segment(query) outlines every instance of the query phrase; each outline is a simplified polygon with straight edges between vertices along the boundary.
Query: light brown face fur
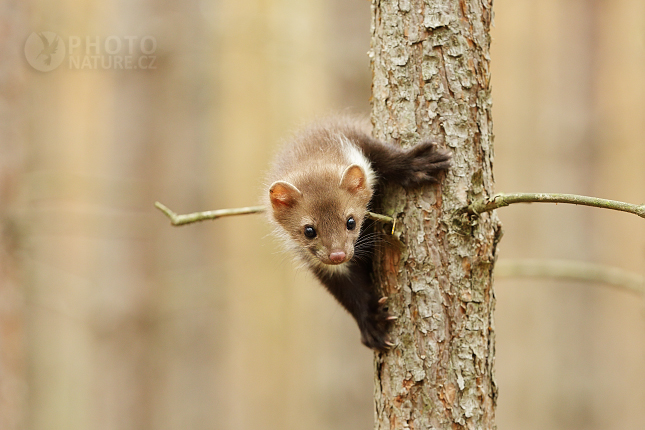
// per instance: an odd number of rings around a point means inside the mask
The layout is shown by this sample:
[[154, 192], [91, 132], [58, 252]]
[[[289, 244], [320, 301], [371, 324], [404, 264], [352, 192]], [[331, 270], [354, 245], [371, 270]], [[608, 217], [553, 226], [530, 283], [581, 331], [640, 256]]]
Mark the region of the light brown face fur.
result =
[[297, 185], [284, 181], [277, 181], [270, 186], [269, 195], [273, 218], [290, 238], [308, 263], [317, 266], [325, 265], [331, 270], [342, 269], [342, 265], [350, 260], [354, 254], [354, 245], [359, 235], [361, 226], [367, 211], [367, 206], [372, 196], [372, 189], [368, 181], [368, 177], [363, 167], [353, 164], [341, 171], [338, 165], [312, 168], [307, 175], [293, 178]]
[[[312, 125], [296, 134], [283, 146], [276, 156], [268, 177], [269, 189], [266, 195], [270, 218], [277, 226], [276, 230], [307, 264], [328, 271], [342, 271], [348, 268], [346, 263], [354, 256], [354, 245], [359, 235], [376, 180], [375, 174], [368, 160], [356, 144], [348, 138], [348, 130], [355, 130], [357, 124], [334, 120]], [[354, 221], [348, 225], [350, 217]]]

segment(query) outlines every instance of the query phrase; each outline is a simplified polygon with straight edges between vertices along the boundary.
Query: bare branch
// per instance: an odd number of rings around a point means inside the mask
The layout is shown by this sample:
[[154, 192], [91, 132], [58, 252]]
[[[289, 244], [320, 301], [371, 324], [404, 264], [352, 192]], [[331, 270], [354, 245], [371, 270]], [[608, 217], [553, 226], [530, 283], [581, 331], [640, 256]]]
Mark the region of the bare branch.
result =
[[367, 215], [370, 218], [375, 221], [383, 223], [392, 223], [393, 227], [392, 231], [394, 231], [394, 229], [395, 219], [392, 217], [384, 215], [371, 212], [368, 212]]
[[[250, 214], [265, 212], [266, 206], [257, 206], [237, 208], [233, 208], [199, 212], [179, 215], [174, 212], [164, 205], [159, 202], [155, 202], [155, 206], [161, 211], [170, 219], [173, 226], [179, 226], [207, 220], [212, 220], [227, 216]], [[389, 216], [368, 212], [367, 216], [376, 221], [384, 223], [393, 223], [394, 219]]]
[[485, 199], [477, 200], [472, 203], [466, 208], [467, 212], [476, 215], [516, 203], [531, 203], [535, 202], [548, 203], [561, 203], [590, 206], [594, 207], [610, 209], [632, 213], [640, 217], [645, 218], [645, 205], [636, 205], [612, 200], [568, 194], [538, 193], [513, 193], [511, 194], [497, 194], [491, 199]]
[[170, 219], [173, 226], [178, 226], [208, 220], [212, 220], [223, 217], [264, 212], [267, 209], [263, 206], [259, 206], [236, 208], [198, 212], [187, 214], [179, 215], [174, 212], [159, 202], [155, 202], [155, 206], [165, 214]]
[[622, 270], [617, 268], [593, 263], [563, 260], [537, 259], [528, 259], [524, 260], [501, 260], [496, 262], [494, 273], [496, 277], [537, 277], [560, 278], [574, 280], [604, 283], [643, 295], [645, 294], [645, 277], [638, 274]]

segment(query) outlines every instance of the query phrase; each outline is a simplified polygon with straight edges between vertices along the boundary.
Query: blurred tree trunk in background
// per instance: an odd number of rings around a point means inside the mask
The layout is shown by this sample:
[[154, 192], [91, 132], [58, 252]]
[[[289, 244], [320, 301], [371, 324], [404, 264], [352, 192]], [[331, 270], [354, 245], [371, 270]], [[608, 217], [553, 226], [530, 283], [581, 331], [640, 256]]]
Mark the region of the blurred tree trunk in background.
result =
[[[495, 22], [491, 66], [493, 75], [495, 128], [495, 171], [497, 192], [558, 192], [590, 195], [636, 203], [645, 202], [645, 82], [642, 78], [645, 68], [645, 3], [639, 0], [552, 0], [537, 2], [530, 0], [495, 0]], [[497, 374], [500, 390], [498, 428], [533, 430], [552, 428], [576, 430], [639, 428], [645, 420], [645, 347], [643, 301], [626, 292], [587, 283], [543, 280], [496, 280]], [[567, 205], [514, 205], [497, 211], [506, 231], [500, 246], [500, 258], [558, 258], [603, 263], [645, 275], [645, 225], [640, 218], [611, 211]]]
[[441, 196], [430, 190], [387, 190], [384, 214], [402, 213], [400, 237], [408, 248], [399, 255], [399, 250], [386, 247], [383, 251], [379, 276], [392, 313], [399, 317], [392, 334], [397, 344], [389, 353], [377, 355], [375, 384], [377, 429], [428, 428], [444, 429], [460, 427], [466, 428], [493, 429], [497, 391], [493, 375], [495, 348], [493, 321], [494, 300], [492, 277], [495, 249], [501, 230], [496, 214], [484, 214], [475, 221], [454, 214], [474, 199], [493, 195], [492, 158], [493, 154], [489, 56], [492, 4], [488, 2], [455, 0], [436, 3], [383, 1], [373, 3], [372, 51], [373, 85], [372, 111], [376, 137], [408, 145], [429, 139], [444, 143], [454, 153], [452, 166], [440, 188]]
[[[47, 73], [30, 72], [29, 100], [30, 142], [28, 179], [26, 183], [30, 229], [29, 258], [25, 265], [29, 274], [29, 419], [31, 429], [114, 429], [130, 430], [150, 428], [156, 366], [153, 347], [158, 327], [154, 312], [155, 285], [152, 278], [155, 253], [152, 240], [150, 201], [157, 184], [152, 169], [156, 147], [153, 131], [158, 128], [154, 96], [159, 90], [151, 70], [70, 69], [67, 57], [59, 68]], [[34, 0], [31, 5], [30, 27], [35, 31], [49, 30], [57, 33], [68, 56], [105, 55], [104, 42], [107, 36], [144, 36], [155, 31], [147, 20], [155, 11], [134, 3], [120, 5], [95, 1], [62, 3]], [[78, 37], [82, 46], [71, 52], [68, 37]], [[134, 54], [139, 53], [138, 42]]]
[[24, 179], [24, 147], [27, 139], [26, 132], [24, 95], [26, 79], [22, 48], [24, 41], [22, 37], [27, 17], [23, 2], [16, 0], [0, 2], [0, 80], [0, 429], [7, 430], [25, 429], [26, 396], [27, 392], [24, 342], [25, 320], [22, 264], [25, 242], [24, 220], [21, 211], [23, 195], [21, 186]]

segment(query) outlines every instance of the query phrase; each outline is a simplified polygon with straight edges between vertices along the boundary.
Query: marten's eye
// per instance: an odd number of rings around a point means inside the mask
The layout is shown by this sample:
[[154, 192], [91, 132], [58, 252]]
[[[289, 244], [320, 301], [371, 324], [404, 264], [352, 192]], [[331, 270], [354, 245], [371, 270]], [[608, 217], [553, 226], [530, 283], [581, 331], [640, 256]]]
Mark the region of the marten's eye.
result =
[[346, 225], [348, 230], [354, 230], [356, 226], [356, 222], [354, 218], [351, 215], [347, 220], [347, 221]]
[[306, 225], [304, 229], [304, 234], [307, 238], [311, 239], [315, 238], [317, 234], [315, 229], [314, 228], [314, 227]]

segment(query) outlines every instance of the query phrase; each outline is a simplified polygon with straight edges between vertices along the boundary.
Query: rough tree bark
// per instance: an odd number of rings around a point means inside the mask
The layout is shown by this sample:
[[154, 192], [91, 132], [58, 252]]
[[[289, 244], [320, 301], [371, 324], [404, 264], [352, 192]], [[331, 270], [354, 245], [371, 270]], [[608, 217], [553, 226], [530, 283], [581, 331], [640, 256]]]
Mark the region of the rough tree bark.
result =
[[376, 429], [495, 429], [494, 418], [497, 391], [493, 373], [494, 349], [492, 270], [501, 227], [495, 213], [482, 214], [478, 219], [467, 218], [457, 210], [479, 197], [491, 196], [493, 192], [492, 161], [493, 157], [489, 57], [489, 29], [492, 17], [492, 0], [372, 0], [372, 117], [375, 137], [409, 146], [430, 138], [453, 151], [453, 164], [440, 188], [405, 190], [400, 188], [386, 190], [383, 206], [384, 214], [398, 214], [397, 236], [405, 245], [403, 252], [386, 246], [377, 254], [377, 278], [389, 301], [390, 312], [399, 317], [391, 333], [396, 346], [386, 354], [377, 354], [375, 360]]

